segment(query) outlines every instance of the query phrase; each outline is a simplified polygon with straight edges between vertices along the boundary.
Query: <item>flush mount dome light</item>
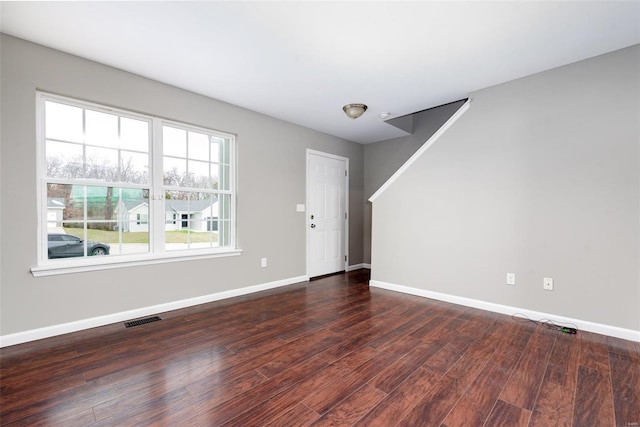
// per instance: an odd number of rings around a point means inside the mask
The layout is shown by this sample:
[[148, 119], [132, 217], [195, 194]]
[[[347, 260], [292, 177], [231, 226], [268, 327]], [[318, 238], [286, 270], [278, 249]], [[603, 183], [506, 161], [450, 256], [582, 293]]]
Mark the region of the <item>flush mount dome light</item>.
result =
[[343, 107], [343, 109], [346, 115], [352, 119], [355, 119], [363, 115], [365, 111], [366, 111], [368, 107], [364, 104], [348, 104]]

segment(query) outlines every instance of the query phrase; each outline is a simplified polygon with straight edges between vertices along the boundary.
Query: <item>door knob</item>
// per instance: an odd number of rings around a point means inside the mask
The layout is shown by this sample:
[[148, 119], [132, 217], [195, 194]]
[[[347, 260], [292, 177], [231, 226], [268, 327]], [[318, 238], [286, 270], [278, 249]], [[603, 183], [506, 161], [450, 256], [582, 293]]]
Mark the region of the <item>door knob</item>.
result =
[[315, 228], [317, 226], [315, 224], [311, 224], [311, 228]]

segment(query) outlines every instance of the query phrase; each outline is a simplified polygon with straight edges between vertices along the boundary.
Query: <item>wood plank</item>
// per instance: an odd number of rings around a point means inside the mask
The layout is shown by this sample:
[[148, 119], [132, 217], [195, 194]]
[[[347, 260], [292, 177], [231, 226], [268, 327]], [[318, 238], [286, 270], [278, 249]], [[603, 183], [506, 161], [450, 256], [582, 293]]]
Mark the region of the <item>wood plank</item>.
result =
[[640, 361], [640, 342], [634, 342], [614, 337], [607, 336], [606, 338], [609, 352], [618, 354], [637, 361]]
[[299, 403], [294, 407], [265, 425], [265, 427], [303, 427], [311, 425], [319, 418], [319, 415], [314, 411], [302, 403]]
[[334, 381], [323, 387], [315, 388], [313, 393], [306, 396], [302, 401], [308, 406], [320, 414], [324, 413], [357, 390], [365, 383], [375, 376], [379, 371], [379, 367], [387, 365], [400, 357], [397, 353], [380, 352], [369, 360], [342, 376], [334, 378]]
[[574, 335], [561, 334], [557, 336], [549, 361], [547, 372], [548, 380], [562, 386], [574, 389], [577, 379], [578, 368], [580, 357], [580, 348], [581, 344], [579, 339]]
[[478, 376], [444, 420], [443, 425], [449, 427], [459, 426], [464, 427], [484, 424], [509, 377], [527, 342], [530, 334], [519, 333], [516, 325], [512, 323], [500, 328], [503, 334], [502, 341], [497, 341], [495, 356], [491, 358]]
[[127, 407], [113, 413], [108, 417], [96, 422], [96, 426], [138, 425], [143, 423], [147, 425], [153, 424], [154, 419], [163, 417], [166, 411], [170, 411], [175, 407], [187, 407], [191, 405], [193, 398], [183, 389], [179, 389], [162, 394], [152, 394], [143, 404]]
[[604, 372], [584, 366], [579, 366], [577, 388], [574, 407], [573, 426], [611, 426], [615, 425], [612, 391], [612, 387], [609, 372]]
[[359, 421], [355, 424], [362, 427], [367, 426], [387, 426], [394, 425], [408, 413], [424, 396], [437, 382], [442, 376], [426, 367], [421, 367], [414, 371], [411, 375]]
[[305, 324], [304, 320], [292, 315], [287, 316], [278, 317], [262, 324], [250, 336], [227, 343], [225, 347], [234, 352], [237, 352], [243, 349], [254, 346], [259, 343], [281, 335], [288, 332], [295, 330]]
[[450, 367], [454, 364], [464, 355], [467, 350], [475, 341], [465, 336], [455, 336], [452, 340], [435, 353], [433, 356], [428, 358], [426, 362], [429, 368], [443, 375], [448, 371]]
[[[198, 396], [199, 408], [198, 412], [188, 408], [180, 414], [176, 422], [195, 425], [221, 425], [248, 411], [252, 413], [265, 402], [275, 398], [284, 391], [288, 390], [298, 383], [307, 381], [309, 377], [315, 378], [319, 376], [318, 372], [322, 372], [327, 367], [326, 363], [317, 358], [313, 357], [278, 374], [268, 380], [245, 392], [221, 403], [215, 399], [210, 399], [209, 392]], [[276, 412], [280, 414], [285, 410], [291, 408], [302, 399], [298, 399], [295, 403]], [[267, 421], [262, 418], [262, 422]], [[215, 395], [215, 391], [211, 392]]]
[[453, 320], [453, 319], [447, 316], [439, 315], [434, 317], [425, 323], [413, 332], [409, 334], [410, 337], [418, 339], [424, 340], [433, 334], [440, 329], [444, 328], [445, 325]]
[[365, 384], [360, 388], [326, 413], [312, 425], [317, 427], [324, 426], [351, 426], [386, 396], [386, 394], [375, 388]]
[[[294, 407], [305, 397], [312, 392], [333, 382], [335, 378], [343, 375], [369, 360], [377, 354], [375, 350], [368, 348], [362, 351], [355, 352], [330, 365], [316, 357], [303, 362], [279, 374], [262, 384], [218, 406], [207, 406], [214, 414], [191, 414], [189, 418], [194, 424], [211, 423], [218, 425], [228, 422], [232, 424], [245, 423], [264, 423]], [[200, 396], [207, 402], [207, 395]], [[235, 418], [245, 416], [241, 419]]]
[[[240, 426], [257, 426], [269, 422], [289, 410], [309, 396], [316, 394], [318, 390], [325, 390], [339, 378], [346, 376], [360, 363], [365, 364], [372, 356], [362, 357], [362, 352], [347, 356], [339, 361], [311, 375], [275, 396], [258, 403], [254, 400], [247, 402], [250, 406], [240, 413], [236, 413], [231, 417], [227, 417], [224, 424], [217, 422], [218, 425]], [[236, 398], [230, 403], [237, 405]]]
[[446, 342], [422, 342], [405, 356], [399, 359], [382, 370], [373, 380], [369, 381], [371, 385], [386, 393], [390, 393], [401, 383], [417, 369], [422, 365], [434, 354], [443, 347]]
[[530, 411], [524, 409], [503, 401], [502, 400], [498, 400], [491, 414], [484, 425], [487, 427], [498, 427], [502, 426], [507, 427], [527, 427], [530, 417]]
[[407, 310], [402, 314], [403, 321], [396, 327], [383, 335], [367, 344], [374, 348], [387, 345], [389, 342], [404, 338], [422, 326], [426, 321], [438, 316], [431, 308], [418, 306]]
[[344, 338], [333, 332], [327, 331], [323, 331], [313, 336], [308, 336], [286, 344], [271, 353], [271, 361], [265, 364], [258, 369], [259, 372], [267, 377], [272, 377], [277, 374], [284, 371], [291, 366], [296, 364], [309, 358], [344, 340]]
[[430, 389], [420, 401], [402, 420], [399, 425], [405, 426], [426, 425], [440, 425], [448, 414], [485, 366], [496, 350], [491, 345], [493, 337], [485, 335], [483, 339], [476, 341], [462, 357], [457, 360], [440, 380]]
[[209, 403], [213, 407], [225, 402], [245, 392], [250, 390], [267, 381], [266, 377], [256, 371], [250, 371], [234, 378], [228, 378], [223, 381], [212, 378], [207, 378], [203, 381], [200, 380], [187, 385], [186, 389], [193, 397], [201, 396], [207, 394]]
[[399, 355], [405, 355], [413, 350], [423, 343], [423, 341], [406, 336], [407, 335], [391, 336], [387, 335], [390, 339], [384, 344], [380, 344], [373, 348], [379, 351], [391, 352], [395, 353]]
[[332, 363], [344, 356], [363, 346], [383, 333], [384, 329], [376, 325], [367, 325], [361, 327], [360, 330], [345, 331], [344, 335], [345, 339], [330, 347], [318, 354], [320, 358], [328, 363]]
[[530, 420], [529, 427], [571, 427], [574, 404], [574, 389], [560, 385], [550, 380], [544, 382], [540, 390], [539, 396]]
[[49, 405], [49, 410], [34, 410], [27, 416], [16, 419], [12, 417], [0, 417], [0, 423], [3, 427], [24, 426], [50, 426], [71, 427], [75, 426], [82, 427], [95, 425], [95, 419], [91, 408], [64, 407], [55, 405]]
[[[613, 395], [617, 397], [613, 400], [615, 415], [616, 425], [623, 426], [633, 426], [640, 425], [640, 359], [632, 352], [625, 351], [624, 354], [610, 352], [611, 379]], [[625, 355], [629, 353], [631, 357]]]
[[610, 368], [609, 363], [609, 349], [607, 339], [605, 336], [588, 332], [582, 331], [578, 334], [581, 342], [580, 366], [584, 366], [604, 372], [609, 372]]
[[555, 338], [550, 331], [539, 327], [532, 335], [514, 369], [500, 396], [500, 399], [515, 406], [529, 410], [533, 409], [548, 363]]
[[[0, 419], [3, 423], [22, 422], [19, 420], [46, 418], [56, 411], [69, 410], [67, 403], [77, 396], [87, 391], [87, 386], [81, 374], [60, 377], [44, 378], [41, 383], [27, 382], [33, 384], [27, 388], [18, 388], [14, 382], [9, 383], [1, 379], [2, 388], [0, 395]], [[82, 413], [87, 408], [78, 408], [78, 413]]]

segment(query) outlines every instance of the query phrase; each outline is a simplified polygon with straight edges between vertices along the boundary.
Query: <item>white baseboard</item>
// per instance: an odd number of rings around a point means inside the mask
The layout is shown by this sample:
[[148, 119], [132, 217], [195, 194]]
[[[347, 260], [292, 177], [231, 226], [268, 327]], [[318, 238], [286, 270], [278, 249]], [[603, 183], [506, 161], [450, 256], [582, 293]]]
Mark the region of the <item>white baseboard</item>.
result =
[[346, 271], [348, 272], [360, 269], [371, 269], [371, 264], [365, 263], [359, 263], [361, 264], [357, 264], [348, 266]]
[[253, 293], [310, 280], [306, 275], [237, 289], [221, 292], [147, 307], [96, 317], [21, 332], [0, 336], [0, 348], [37, 340], [79, 331], [147, 316], [215, 301]]
[[370, 280], [370, 286], [438, 300], [470, 307], [508, 315], [523, 314], [533, 320], [548, 319], [560, 324], [571, 324], [576, 325], [578, 329], [624, 339], [633, 341], [640, 342], [640, 331], [633, 330], [576, 319], [540, 312], [467, 298], [399, 285], [389, 283], [375, 280]]

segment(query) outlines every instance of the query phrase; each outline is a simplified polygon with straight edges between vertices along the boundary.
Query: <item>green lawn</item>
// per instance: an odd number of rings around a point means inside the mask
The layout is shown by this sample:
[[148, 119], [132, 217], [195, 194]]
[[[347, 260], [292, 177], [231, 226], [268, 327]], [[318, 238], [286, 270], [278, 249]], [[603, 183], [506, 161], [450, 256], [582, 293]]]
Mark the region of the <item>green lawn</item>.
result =
[[[186, 230], [179, 230], [177, 231], [165, 231], [165, 237], [166, 243], [185, 243], [189, 240], [193, 243], [209, 242], [210, 237], [210, 233], [206, 232], [189, 232]], [[89, 241], [93, 241], [107, 243], [119, 243], [119, 235], [117, 231], [98, 230], [94, 229], [87, 229], [87, 237]], [[145, 232], [122, 232], [122, 243], [148, 243], [149, 239], [149, 234]], [[84, 238], [84, 231], [80, 228], [64, 228], [66, 233], [77, 237]], [[213, 234], [213, 241], [217, 242], [217, 232]]]
[[[209, 242], [210, 236], [210, 232], [190, 232], [190, 233], [186, 230], [179, 230], [175, 231], [165, 231], [165, 243], [186, 243], [189, 235], [190, 240], [192, 243]], [[212, 242], [217, 242], [218, 236], [217, 232], [214, 232], [212, 238]]]

